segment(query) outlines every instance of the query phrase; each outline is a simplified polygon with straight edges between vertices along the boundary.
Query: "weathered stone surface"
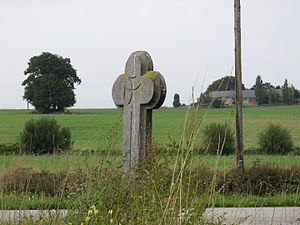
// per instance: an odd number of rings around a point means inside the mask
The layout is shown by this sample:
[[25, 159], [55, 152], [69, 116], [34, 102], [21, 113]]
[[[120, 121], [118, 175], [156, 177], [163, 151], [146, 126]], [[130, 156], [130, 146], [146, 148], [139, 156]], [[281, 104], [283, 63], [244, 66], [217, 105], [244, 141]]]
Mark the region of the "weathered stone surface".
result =
[[120, 75], [115, 82], [112, 89], [112, 95], [114, 103], [119, 109], [124, 110], [124, 123], [123, 144], [123, 148], [125, 159], [123, 170], [127, 172], [135, 167], [140, 160], [147, 154], [147, 144], [151, 138], [152, 128], [152, 109], [157, 109], [163, 104], [166, 94], [166, 85], [163, 76], [158, 72], [153, 71], [153, 64], [150, 55], [144, 51], [138, 51], [133, 53], [132, 53], [127, 61], [125, 69], [125, 74]]
[[54, 219], [57, 218], [64, 217], [68, 214], [68, 210], [0, 210], [0, 222], [2, 225], [2, 222], [7, 223], [25, 224], [25, 221], [29, 219], [29, 218], [34, 221], [37, 221], [42, 219], [43, 218], [50, 218]]

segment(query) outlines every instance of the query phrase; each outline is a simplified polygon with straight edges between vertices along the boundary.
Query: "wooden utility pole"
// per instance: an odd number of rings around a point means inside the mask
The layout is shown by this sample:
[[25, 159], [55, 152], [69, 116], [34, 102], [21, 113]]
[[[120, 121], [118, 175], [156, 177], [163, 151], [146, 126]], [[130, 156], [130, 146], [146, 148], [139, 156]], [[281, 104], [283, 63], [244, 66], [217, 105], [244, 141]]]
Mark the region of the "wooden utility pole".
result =
[[242, 107], [243, 103], [242, 92], [242, 73], [241, 50], [241, 9], [240, 0], [234, 0], [234, 22], [235, 44], [235, 77], [236, 83], [235, 81], [236, 93], [235, 97], [236, 115], [236, 154], [237, 158], [236, 161], [237, 169], [242, 173], [244, 172], [243, 141], [243, 128]]
[[192, 86], [192, 106], [194, 107], [195, 106], [194, 99], [194, 86]]

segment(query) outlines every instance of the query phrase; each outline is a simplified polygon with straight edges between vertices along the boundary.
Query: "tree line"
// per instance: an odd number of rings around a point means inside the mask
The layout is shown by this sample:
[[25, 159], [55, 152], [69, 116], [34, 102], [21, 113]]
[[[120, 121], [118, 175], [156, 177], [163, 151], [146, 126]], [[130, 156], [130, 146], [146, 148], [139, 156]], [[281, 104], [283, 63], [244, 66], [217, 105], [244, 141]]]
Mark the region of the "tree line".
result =
[[[270, 83], [264, 83], [261, 77], [261, 76], [258, 75], [256, 79], [255, 85], [250, 89], [255, 89], [256, 101], [258, 105], [261, 105], [268, 104], [272, 105], [281, 103], [286, 104], [294, 104], [298, 103], [298, 99], [300, 98], [299, 91], [291, 84], [290, 86], [287, 79], [285, 79], [284, 83], [281, 87], [279, 85], [275, 87]], [[277, 91], [276, 93], [276, 89], [282, 91], [282, 97]]]
[[[64, 112], [67, 107], [73, 106], [76, 102], [75, 93], [74, 94], [75, 84], [81, 84], [81, 79], [77, 76], [77, 72], [73, 67], [69, 58], [64, 58], [58, 55], [47, 52], [43, 52], [41, 55], [32, 57], [29, 61], [28, 66], [24, 73], [27, 77], [22, 84], [25, 87], [23, 99], [35, 107], [36, 110], [41, 113], [51, 113]], [[261, 76], [257, 76], [255, 84], [250, 89], [255, 90], [256, 99], [257, 105], [271, 104], [269, 105], [280, 104], [295, 104], [299, 102], [300, 95], [298, 90], [293, 86], [289, 84], [286, 78], [283, 85], [274, 87], [271, 83], [264, 83]], [[209, 95], [213, 91], [231, 91], [235, 90], [235, 76], [226, 76], [214, 81], [210, 84], [205, 92], [204, 91], [196, 101], [201, 104], [209, 104], [213, 107], [221, 107], [223, 102], [219, 99], [214, 99]], [[175, 94], [174, 97], [173, 106], [176, 107], [184, 106], [185, 104], [180, 103], [180, 98], [179, 94]], [[281, 96], [277, 90], [283, 91]], [[242, 85], [242, 90], [246, 89], [244, 85]]]
[[[286, 78], [282, 86], [278, 85], [274, 86], [270, 83], [263, 81], [260, 75], [258, 75], [255, 84], [249, 90], [255, 90], [256, 102], [259, 105], [270, 104], [268, 105], [285, 104], [298, 104], [300, 97], [299, 90], [295, 88], [292, 84], [289, 84]], [[222, 100], [218, 98], [214, 99], [209, 94], [214, 91], [235, 91], [235, 76], [226, 76], [212, 82], [203, 94], [202, 92], [200, 96], [197, 100], [198, 103], [205, 105], [211, 105], [211, 107], [217, 108], [222, 107]], [[243, 83], [242, 90], [247, 90]]]

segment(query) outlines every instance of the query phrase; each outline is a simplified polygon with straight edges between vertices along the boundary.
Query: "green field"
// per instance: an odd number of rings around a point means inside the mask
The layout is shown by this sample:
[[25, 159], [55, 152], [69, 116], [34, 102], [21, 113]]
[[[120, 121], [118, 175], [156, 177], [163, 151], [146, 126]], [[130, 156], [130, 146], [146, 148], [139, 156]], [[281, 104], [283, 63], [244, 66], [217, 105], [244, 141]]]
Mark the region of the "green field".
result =
[[[72, 109], [70, 114], [42, 115], [38, 114], [32, 114], [31, 111], [23, 110], [0, 110], [0, 144], [6, 144], [16, 142], [21, 131], [26, 121], [30, 119], [37, 119], [41, 117], [52, 117], [58, 120], [59, 124], [70, 128], [71, 130], [74, 142], [74, 148], [82, 150], [87, 149], [105, 149], [108, 143], [112, 142], [116, 142], [115, 148], [121, 149], [122, 135], [122, 112], [114, 109]], [[280, 106], [266, 107], [244, 108], [244, 141], [245, 149], [250, 149], [257, 148], [257, 135], [269, 122], [277, 123], [288, 128], [291, 132], [296, 147], [300, 147], [300, 105], [294, 106]], [[193, 111], [189, 109], [182, 109], [164, 108], [153, 111], [153, 136], [158, 143], [163, 144], [167, 144], [169, 140], [168, 135], [174, 139], [178, 140], [184, 127], [186, 115]], [[202, 109], [197, 112], [204, 116], [203, 125], [212, 122], [221, 122], [229, 118], [230, 113], [234, 109]], [[231, 119], [232, 127], [234, 129], [234, 119]]]

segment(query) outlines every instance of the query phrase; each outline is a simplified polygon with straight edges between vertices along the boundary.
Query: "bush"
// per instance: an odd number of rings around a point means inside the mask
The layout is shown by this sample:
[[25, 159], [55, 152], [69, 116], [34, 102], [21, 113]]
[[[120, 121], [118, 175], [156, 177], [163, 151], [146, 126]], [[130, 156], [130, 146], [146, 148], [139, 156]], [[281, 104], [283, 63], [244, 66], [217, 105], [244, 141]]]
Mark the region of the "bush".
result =
[[16, 154], [20, 152], [20, 147], [18, 143], [15, 143], [11, 144], [0, 144], [0, 155], [3, 155]]
[[290, 131], [283, 127], [279, 125], [273, 124], [269, 124], [259, 135], [258, 140], [258, 144], [262, 151], [269, 154], [285, 154], [293, 150], [293, 143]]
[[72, 171], [59, 171], [55, 172], [43, 171], [38, 171], [31, 168], [21, 168], [23, 167], [11, 170], [3, 171], [2, 170], [0, 178], [0, 188], [3, 193], [23, 193], [44, 194], [48, 196], [63, 195], [61, 194], [67, 195], [71, 193], [74, 193], [80, 189], [80, 185], [84, 182], [86, 175], [78, 172]]
[[71, 140], [71, 134], [68, 128], [62, 128], [58, 125], [56, 120], [47, 118], [42, 118], [38, 120], [30, 120], [26, 122], [23, 132], [20, 135], [20, 145], [22, 152], [28, 153], [39, 154], [51, 154], [55, 152], [61, 152], [70, 149], [71, 145], [72, 145]]
[[223, 103], [221, 99], [213, 99], [212, 103], [211, 104], [211, 108], [223, 108]]
[[234, 153], [234, 137], [233, 133], [228, 125], [229, 124], [223, 123], [225, 124], [219, 123], [211, 123], [204, 128], [204, 135], [202, 145], [205, 151], [209, 153], [210, 154], [229, 154]]
[[219, 181], [218, 185], [217, 185], [219, 189], [222, 189], [222, 193], [228, 195], [237, 194], [252, 195], [256, 195], [261, 196], [278, 194], [282, 193], [291, 194], [297, 193], [299, 191], [300, 183], [300, 170], [299, 166], [295, 166], [290, 168], [276, 167], [268, 165], [258, 166], [253, 165], [251, 168], [247, 168], [243, 174], [240, 173], [235, 169], [230, 170], [222, 174], [224, 176]]

